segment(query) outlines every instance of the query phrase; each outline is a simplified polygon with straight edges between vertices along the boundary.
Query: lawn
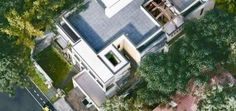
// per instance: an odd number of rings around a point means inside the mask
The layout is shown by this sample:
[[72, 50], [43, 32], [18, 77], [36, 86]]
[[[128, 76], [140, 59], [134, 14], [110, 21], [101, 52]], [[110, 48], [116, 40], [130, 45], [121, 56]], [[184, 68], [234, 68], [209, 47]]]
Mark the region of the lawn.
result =
[[29, 73], [30, 80], [31, 79], [42, 92], [46, 93], [48, 90], [48, 88], [46, 84], [45, 84], [43, 79], [41, 78], [44, 78], [40, 76], [42, 75], [37, 72], [35, 71], [31, 73]]
[[63, 57], [53, 46], [49, 46], [37, 55], [36, 56], [35, 58], [38, 63], [49, 76], [53, 81], [53, 83], [55, 87], [59, 87], [60, 83], [67, 77], [67, 75], [71, 68], [71, 66]]

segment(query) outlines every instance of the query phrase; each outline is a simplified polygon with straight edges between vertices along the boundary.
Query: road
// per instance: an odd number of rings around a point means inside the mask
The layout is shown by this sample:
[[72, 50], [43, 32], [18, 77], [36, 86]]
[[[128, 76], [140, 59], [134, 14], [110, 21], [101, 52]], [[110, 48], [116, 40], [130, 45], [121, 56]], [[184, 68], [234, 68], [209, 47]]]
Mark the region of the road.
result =
[[50, 110], [51, 109], [52, 111], [56, 111], [54, 107], [53, 106], [46, 97], [47, 96], [43, 95], [43, 93], [34, 85], [33, 84], [31, 88], [26, 88], [26, 89], [28, 92], [34, 99], [41, 107], [48, 106]]
[[9, 97], [8, 95], [1, 93], [0, 94], [0, 111], [42, 111], [42, 107], [47, 106], [53, 111], [56, 111], [52, 104], [49, 101], [39, 89], [31, 82], [32, 84], [32, 86], [28, 88], [24, 88], [24, 89], [17, 88], [15, 97]]
[[8, 95], [1, 93], [0, 94], [0, 111], [42, 111], [42, 109], [39, 105], [28, 92], [26, 89], [19, 89], [19, 87], [16, 91], [16, 95], [15, 96], [10, 98]]

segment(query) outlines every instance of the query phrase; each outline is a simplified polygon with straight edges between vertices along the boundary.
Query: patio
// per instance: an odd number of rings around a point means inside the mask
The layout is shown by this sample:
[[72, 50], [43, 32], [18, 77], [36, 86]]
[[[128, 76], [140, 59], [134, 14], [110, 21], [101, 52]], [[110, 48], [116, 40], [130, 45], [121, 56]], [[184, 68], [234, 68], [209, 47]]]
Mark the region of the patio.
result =
[[135, 45], [139, 44], [141, 42], [159, 29], [145, 14], [141, 9], [141, 6], [144, 2], [144, 0], [135, 0], [133, 1], [127, 6], [111, 18], [108, 18], [105, 14], [104, 8], [95, 1], [93, 0], [89, 0], [88, 7], [86, 10], [80, 13], [75, 14], [68, 17], [67, 18], [69, 21], [82, 36], [83, 39], [97, 52], [98, 52], [115, 39], [123, 34], [128, 35], [128, 37], [133, 43]]
[[89, 107], [91, 108], [86, 108], [86, 107], [82, 102], [82, 101], [85, 97], [85, 95], [77, 88], [75, 88], [69, 92], [65, 99], [66, 99], [66, 100], [75, 111], [97, 111], [95, 107], [93, 106]]

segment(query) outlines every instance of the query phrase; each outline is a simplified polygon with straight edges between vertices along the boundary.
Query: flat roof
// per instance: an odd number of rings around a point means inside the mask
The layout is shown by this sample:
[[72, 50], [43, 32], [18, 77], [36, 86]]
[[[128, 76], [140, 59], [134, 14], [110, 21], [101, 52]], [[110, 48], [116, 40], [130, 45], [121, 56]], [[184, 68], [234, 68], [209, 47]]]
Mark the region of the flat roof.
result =
[[105, 101], [106, 98], [105, 93], [98, 85], [91, 77], [88, 73], [89, 72], [85, 71], [81, 72], [77, 77], [76, 75], [74, 79], [75, 81], [79, 86], [79, 88], [83, 90], [86, 94], [98, 107], [102, 105]]
[[194, 2], [197, 0], [169, 0], [176, 8], [178, 10], [181, 12], [182, 11], [189, 6]]
[[86, 10], [79, 13], [70, 15], [67, 19], [75, 28], [80, 34], [85, 41], [94, 49], [96, 53], [100, 51], [106, 46], [110, 44], [113, 40], [119, 37], [124, 34], [125, 35], [129, 38], [134, 45], [136, 45], [140, 43], [146, 38], [155, 32], [160, 28], [154, 24], [151, 20], [140, 8], [142, 4], [143, 4], [145, 0], [134, 0], [128, 5], [111, 18], [109, 18], [105, 15], [105, 11], [103, 7], [96, 2], [96, 0], [89, 0], [88, 7]]
[[[118, 72], [119, 70], [128, 64], [128, 62], [125, 58], [115, 47], [116, 46], [110, 45], [107, 47], [98, 54], [99, 56], [102, 60], [113, 72], [114, 73]], [[110, 62], [106, 56], [106, 54], [110, 53], [109, 52], [113, 53], [113, 54], [118, 61], [119, 59], [119, 63], [115, 66]]]
[[120, 0], [100, 0], [107, 6], [105, 7], [109, 7], [113, 5], [119, 1]]
[[101, 61], [97, 55], [84, 41], [80, 41], [80, 42], [73, 46], [73, 48], [76, 52], [90, 68], [99, 78], [104, 83], [105, 83], [113, 77], [113, 74], [107, 66]]

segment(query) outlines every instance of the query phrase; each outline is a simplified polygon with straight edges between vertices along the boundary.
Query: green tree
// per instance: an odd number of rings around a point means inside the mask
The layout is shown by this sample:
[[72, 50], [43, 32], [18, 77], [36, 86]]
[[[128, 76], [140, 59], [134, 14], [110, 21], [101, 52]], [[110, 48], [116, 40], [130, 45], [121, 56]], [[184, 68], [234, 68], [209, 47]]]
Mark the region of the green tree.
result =
[[137, 92], [135, 99], [134, 97], [135, 102], [139, 103], [138, 106], [143, 108], [145, 105], [152, 106], [156, 104], [157, 103], [167, 103], [168, 101], [169, 99], [170, 101], [169, 96], [171, 94], [162, 93], [158, 91], [154, 90], [152, 90], [149, 88], [146, 87], [148, 86], [144, 86], [144, 87], [139, 89]]
[[134, 99], [130, 98], [130, 99], [122, 97], [115, 96], [111, 98], [106, 100], [106, 101], [103, 105], [103, 109], [104, 107], [105, 111], [146, 111], [146, 110], [141, 108], [140, 105], [141, 107], [140, 103], [137, 102], [139, 101], [134, 101]]
[[236, 13], [236, 0], [215, 0], [216, 4], [216, 7], [222, 10], [226, 11], [230, 13]]
[[114, 96], [113, 98], [109, 99], [107, 99], [103, 106], [104, 107], [106, 111], [128, 111], [129, 109], [129, 104], [128, 106], [127, 101], [123, 100], [125, 99], [120, 97]]
[[38, 29], [37, 29], [33, 26], [28, 18], [29, 14], [30, 13], [25, 13], [22, 15], [21, 15], [15, 10], [10, 10], [5, 16], [9, 24], [7, 27], [1, 28], [1, 31], [9, 35], [9, 36], [18, 37], [17, 42], [19, 44], [24, 44], [24, 45], [29, 47], [33, 47], [33, 37], [41, 36], [44, 33]]
[[32, 65], [29, 59], [26, 59], [29, 57], [28, 54], [24, 53], [30, 50], [21, 45], [15, 45], [14, 43], [15, 39], [11, 38], [6, 38], [4, 34], [0, 34], [0, 85], [0, 92], [8, 93], [10, 96], [14, 95], [15, 89], [16, 88], [18, 87], [23, 88], [29, 86], [29, 84], [28, 82], [24, 80], [27, 76], [28, 73], [33, 69], [32, 66]]
[[236, 105], [235, 107], [236, 101], [236, 93], [235, 95], [236, 87], [234, 85], [228, 86], [224, 86], [216, 85], [218, 86], [214, 86], [204, 94], [202, 95], [202, 99], [199, 104], [199, 110], [202, 111], [235, 111], [236, 109]]
[[[5, 33], [9, 35], [9, 36], [13, 36], [18, 38], [17, 43], [21, 43], [31, 48], [35, 46], [33, 41], [35, 37], [38, 37], [42, 35], [44, 30], [52, 29], [53, 25], [55, 21], [53, 20], [59, 15], [61, 11], [68, 7], [73, 6], [76, 4], [80, 6], [79, 7], [83, 9], [83, 0], [76, 1], [72, 3], [71, 0], [19, 0], [15, 1], [15, 2], [11, 0], [9, 1], [3, 0], [6, 2], [0, 2], [0, 4], [4, 6], [5, 7], [0, 8], [0, 13], [2, 13], [3, 14], [5, 18], [1, 18], [3, 22], [2, 21], [0, 31]], [[19, 8], [17, 3], [21, 4]]]
[[[147, 83], [146, 89], [140, 89], [142, 93], [140, 94], [141, 100], [145, 100], [146, 104], [150, 105], [150, 101], [153, 104], [160, 101], [166, 100], [177, 90], [186, 91], [186, 86], [189, 80], [193, 78], [203, 82], [209, 79], [207, 72], [214, 70], [217, 64], [224, 65], [229, 59], [232, 52], [231, 45], [235, 43], [236, 31], [236, 20], [232, 16], [220, 11], [215, 10], [205, 15], [203, 18], [190, 21], [187, 22], [184, 27], [185, 37], [178, 40], [175, 44], [171, 46], [169, 52], [165, 54], [160, 53], [158, 54], [150, 54], [144, 57], [138, 70], [139, 76], [144, 79]], [[145, 91], [148, 91], [149, 96], [145, 96]], [[161, 100], [153, 100], [156, 99], [160, 99], [156, 96], [161, 96]]]
[[23, 88], [27, 86], [28, 86], [28, 82], [24, 81], [25, 76], [26, 75], [22, 73], [25, 73], [24, 68], [23, 68], [16, 64], [21, 64], [21, 65], [23, 64], [18, 62], [22, 61], [18, 59], [20, 58], [1, 57], [0, 62], [0, 92], [7, 93], [11, 96], [14, 95], [16, 86], [17, 87]]

